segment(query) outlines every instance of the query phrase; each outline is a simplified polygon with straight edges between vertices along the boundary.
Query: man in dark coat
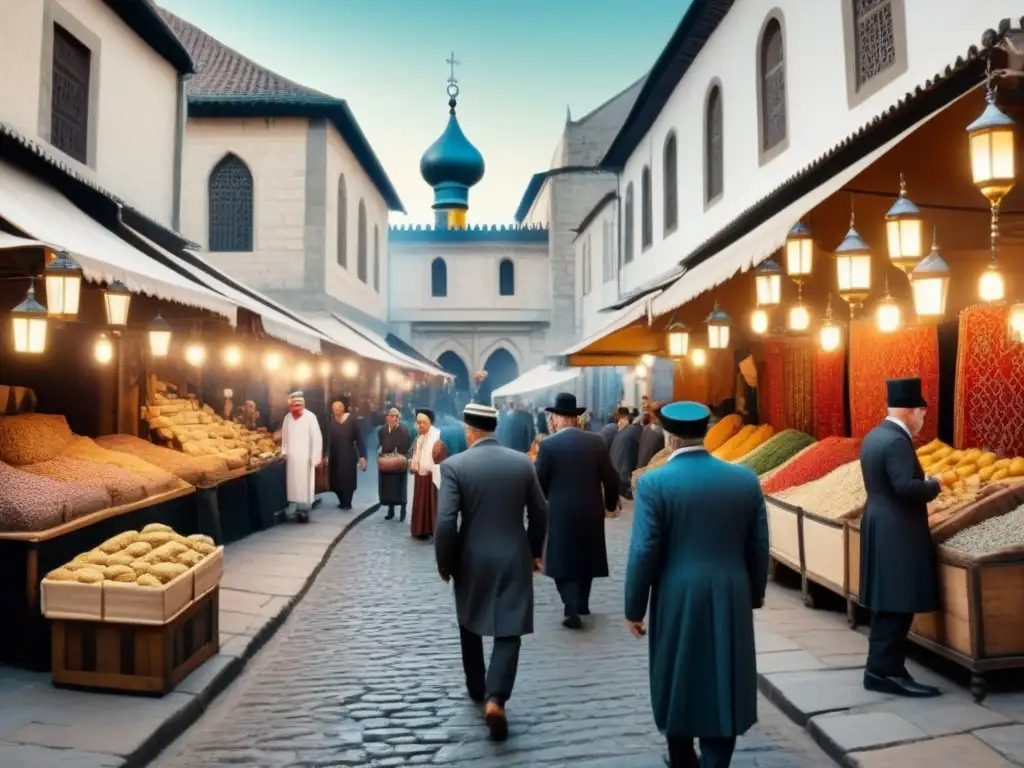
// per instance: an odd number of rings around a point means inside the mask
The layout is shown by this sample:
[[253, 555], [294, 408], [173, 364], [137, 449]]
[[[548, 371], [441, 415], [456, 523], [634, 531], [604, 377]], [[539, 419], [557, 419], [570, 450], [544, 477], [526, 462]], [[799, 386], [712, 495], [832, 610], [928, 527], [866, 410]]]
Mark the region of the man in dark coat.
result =
[[332, 404], [332, 416], [329, 422], [327, 433], [328, 439], [328, 457], [329, 489], [338, 496], [340, 509], [351, 510], [353, 497], [357, 484], [357, 466], [362, 472], [366, 470], [366, 450], [362, 431], [356, 418], [346, 412], [346, 408], [342, 401], [337, 401]]
[[578, 407], [575, 396], [567, 392], [556, 395], [555, 404], [545, 410], [551, 413], [555, 433], [540, 443], [535, 468], [549, 507], [548, 537], [544, 555], [544, 573], [554, 580], [564, 606], [564, 627], [577, 630], [583, 627], [581, 616], [590, 615], [589, 600], [593, 579], [609, 576], [604, 526], [605, 512], [615, 511], [618, 500], [618, 477], [603, 443], [597, 435], [578, 429], [578, 417], [587, 409]]
[[665, 435], [659, 424], [656, 413], [661, 404], [656, 402], [650, 409], [644, 412], [642, 418], [643, 428], [638, 451], [637, 470], [647, 466], [653, 457], [665, 447]]
[[535, 416], [536, 422], [536, 433], [539, 435], [549, 435], [548, 421], [548, 417], [545, 411], [538, 409]]
[[530, 413], [521, 406], [517, 406], [509, 415], [503, 445], [525, 454], [530, 450], [536, 433], [534, 421]]
[[[444, 582], [453, 581], [467, 694], [476, 702], [485, 703], [484, 719], [494, 740], [505, 740], [508, 732], [505, 706], [514, 686], [522, 635], [533, 633], [533, 574], [539, 570], [547, 522], [547, 505], [532, 463], [526, 455], [501, 446], [492, 436], [497, 427], [497, 411], [487, 405], [469, 404], [462, 413], [469, 449], [440, 463], [441, 476], [435, 537], [435, 553], [439, 573]], [[494, 637], [490, 664], [485, 670], [482, 636]], [[524, 528], [524, 508], [528, 522]]]
[[[407, 468], [394, 472], [385, 472], [378, 469], [379, 498], [381, 506], [388, 508], [385, 520], [394, 520], [394, 506], [400, 506], [400, 521], [405, 522], [407, 512], [409, 479]], [[378, 456], [397, 454], [408, 459], [412, 444], [412, 439], [408, 429], [400, 423], [400, 413], [397, 408], [392, 408], [387, 412], [386, 423], [378, 430]]]
[[[765, 503], [757, 476], [749, 469], [714, 458], [702, 446], [711, 411], [700, 403], [680, 402], [663, 407], [659, 416], [665, 430], [673, 436], [674, 453], [667, 463], [646, 473], [637, 483], [635, 510], [626, 572], [625, 613], [628, 630], [638, 639], [646, 634], [644, 619], [650, 611], [649, 676], [655, 723], [667, 740], [671, 768], [728, 768], [737, 739], [757, 721], [757, 680], [753, 609], [763, 606], [767, 577], [769, 539]], [[698, 764], [693, 741], [700, 739], [701, 758]]]
[[621, 428], [614, 438], [610, 451], [612, 462], [620, 478], [620, 495], [627, 499], [632, 499], [631, 479], [633, 473], [637, 468], [639, 453], [640, 441], [643, 431], [643, 425], [630, 414], [626, 416], [627, 424]]
[[619, 407], [612, 415], [609, 423], [602, 427], [599, 433], [604, 441], [606, 448], [610, 451], [615, 438], [618, 434], [620, 430], [629, 424], [629, 409], [624, 407]]
[[873, 612], [868, 655], [864, 677], [864, 687], [869, 690], [911, 697], [939, 696], [939, 689], [915, 682], [905, 667], [907, 637], [915, 613], [927, 613], [940, 609], [936, 559], [927, 516], [927, 504], [940, 493], [940, 484], [937, 478], [926, 479], [914, 449], [913, 440], [923, 426], [927, 404], [922, 395], [920, 378], [887, 380], [888, 417], [866, 436], [861, 446], [861, 464], [867, 495], [861, 526], [861, 596], [864, 606]]

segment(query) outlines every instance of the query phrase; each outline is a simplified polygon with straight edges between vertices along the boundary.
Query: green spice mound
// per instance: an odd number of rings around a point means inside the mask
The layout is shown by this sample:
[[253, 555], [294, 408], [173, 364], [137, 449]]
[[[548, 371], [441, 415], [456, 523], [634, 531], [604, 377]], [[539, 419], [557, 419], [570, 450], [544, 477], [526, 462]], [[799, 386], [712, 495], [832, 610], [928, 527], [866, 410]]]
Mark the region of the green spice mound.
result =
[[796, 454], [816, 441], [813, 437], [797, 430], [787, 429], [776, 434], [737, 463], [751, 469], [758, 475], [764, 474], [780, 466]]

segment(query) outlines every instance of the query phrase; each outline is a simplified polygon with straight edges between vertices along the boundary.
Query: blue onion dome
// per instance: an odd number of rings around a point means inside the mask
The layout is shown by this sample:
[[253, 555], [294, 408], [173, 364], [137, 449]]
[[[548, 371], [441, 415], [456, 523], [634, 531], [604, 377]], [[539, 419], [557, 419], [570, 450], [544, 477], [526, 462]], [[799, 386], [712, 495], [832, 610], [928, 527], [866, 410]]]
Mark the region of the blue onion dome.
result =
[[458, 123], [455, 112], [456, 100], [453, 95], [449, 100], [450, 114], [446, 128], [442, 134], [424, 153], [420, 163], [421, 175], [431, 187], [453, 184], [468, 188], [478, 183], [484, 177], [485, 165], [483, 157], [479, 151], [466, 137]]

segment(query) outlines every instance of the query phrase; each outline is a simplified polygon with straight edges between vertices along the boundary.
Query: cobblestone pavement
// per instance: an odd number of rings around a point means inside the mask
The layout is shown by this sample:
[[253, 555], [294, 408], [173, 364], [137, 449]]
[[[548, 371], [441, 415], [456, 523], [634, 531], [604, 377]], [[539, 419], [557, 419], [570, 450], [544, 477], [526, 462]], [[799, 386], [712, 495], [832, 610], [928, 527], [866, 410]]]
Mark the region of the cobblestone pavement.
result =
[[[585, 631], [573, 632], [560, 627], [561, 609], [552, 582], [538, 576], [536, 633], [525, 639], [515, 692], [508, 707], [512, 735], [505, 744], [489, 743], [479, 710], [465, 696], [451, 593], [436, 575], [432, 545], [411, 539], [407, 527], [378, 514], [358, 525], [341, 544], [303, 602], [240, 679], [211, 708], [202, 719], [156, 761], [157, 768], [196, 768], [229, 764], [271, 768], [278, 766], [368, 766], [439, 765], [474, 768], [569, 765], [596, 768], [642, 768], [662, 766], [663, 743], [654, 727], [649, 706], [645, 642], [632, 639], [621, 622], [622, 571], [629, 533], [629, 516], [608, 522], [609, 551], [614, 576], [596, 583], [592, 604], [595, 614]], [[738, 768], [815, 768], [834, 765], [806, 734], [765, 700], [761, 700], [761, 723], [742, 739], [734, 765]]]

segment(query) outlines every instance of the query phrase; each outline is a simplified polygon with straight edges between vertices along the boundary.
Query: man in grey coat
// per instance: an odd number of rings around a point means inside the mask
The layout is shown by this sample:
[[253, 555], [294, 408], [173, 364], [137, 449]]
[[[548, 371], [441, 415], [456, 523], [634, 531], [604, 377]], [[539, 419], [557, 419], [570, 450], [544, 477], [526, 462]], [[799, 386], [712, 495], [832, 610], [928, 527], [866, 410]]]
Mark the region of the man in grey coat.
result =
[[[434, 549], [439, 573], [444, 582], [453, 581], [464, 671], [469, 697], [485, 706], [484, 719], [494, 740], [502, 741], [509, 735], [505, 706], [514, 686], [522, 635], [533, 633], [533, 574], [539, 571], [547, 524], [547, 505], [532, 463], [526, 454], [501, 446], [494, 437], [498, 419], [496, 409], [480, 404], [469, 404], [462, 413], [469, 449], [442, 462]], [[489, 667], [485, 669], [482, 636], [494, 637]], [[524, 508], [527, 516], [527, 527], [523, 522]]]

